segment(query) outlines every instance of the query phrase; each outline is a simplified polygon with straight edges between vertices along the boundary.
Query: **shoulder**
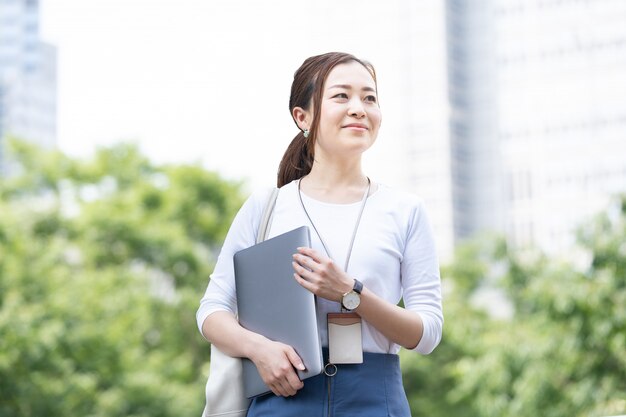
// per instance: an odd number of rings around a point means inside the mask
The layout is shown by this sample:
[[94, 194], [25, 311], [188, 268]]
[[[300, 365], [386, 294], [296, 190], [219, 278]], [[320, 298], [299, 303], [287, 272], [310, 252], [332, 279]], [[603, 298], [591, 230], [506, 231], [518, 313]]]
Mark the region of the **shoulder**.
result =
[[268, 201], [276, 187], [272, 187], [266, 186], [268, 187], [261, 187], [256, 189], [252, 191], [247, 199], [246, 204], [250, 205], [258, 209], [262, 209]]
[[409, 234], [419, 229], [429, 228], [430, 221], [427, 212], [424, 201], [421, 197], [411, 192], [382, 184], [378, 184], [378, 188], [372, 199], [378, 213], [386, 216]]
[[407, 210], [413, 212], [423, 210], [424, 203], [422, 198], [415, 194], [405, 190], [389, 186], [385, 184], [377, 183], [378, 188], [372, 196], [377, 203], [402, 212]]
[[258, 219], [260, 215], [264, 210], [275, 187], [271, 187], [262, 187], [254, 189], [248, 196], [239, 211], [238, 215], [244, 218], [249, 218], [254, 223], [256, 219]]
[[282, 199], [286, 198], [289, 199], [289, 195], [292, 194], [297, 193], [297, 181], [294, 181], [279, 188], [270, 186], [260, 187], [251, 192], [244, 204], [242, 208], [243, 209], [248, 212], [257, 213], [262, 213], [265, 209], [273, 193], [277, 190], [279, 190], [276, 197], [278, 202]]
[[379, 189], [380, 194], [378, 199], [379, 203], [388, 214], [388, 218], [397, 225], [398, 232], [402, 235], [407, 248], [412, 248], [414, 244], [427, 245], [434, 248], [432, 229], [424, 200], [419, 196], [408, 191], [382, 185]]

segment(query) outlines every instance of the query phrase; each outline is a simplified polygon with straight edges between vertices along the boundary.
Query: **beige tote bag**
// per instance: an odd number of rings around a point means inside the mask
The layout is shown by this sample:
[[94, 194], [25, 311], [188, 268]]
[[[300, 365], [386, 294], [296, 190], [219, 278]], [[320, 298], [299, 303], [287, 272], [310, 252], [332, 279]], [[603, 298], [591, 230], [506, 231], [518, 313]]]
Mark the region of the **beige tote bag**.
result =
[[[205, 388], [206, 402], [202, 417], [245, 417], [251, 401], [244, 394], [241, 359], [228, 356], [211, 344], [211, 355], [209, 375]], [[276, 187], [272, 192], [265, 207], [257, 235], [256, 244], [264, 241], [267, 237], [275, 204], [279, 191]]]

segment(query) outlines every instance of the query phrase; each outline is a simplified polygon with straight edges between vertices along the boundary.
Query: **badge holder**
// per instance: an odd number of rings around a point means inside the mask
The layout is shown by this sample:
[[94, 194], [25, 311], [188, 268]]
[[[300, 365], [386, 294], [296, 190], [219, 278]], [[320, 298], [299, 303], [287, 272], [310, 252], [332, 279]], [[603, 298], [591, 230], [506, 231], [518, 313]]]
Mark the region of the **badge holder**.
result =
[[329, 357], [329, 364], [358, 364], [363, 363], [362, 332], [362, 328], [361, 317], [355, 313], [328, 313], [327, 317], [328, 329]]

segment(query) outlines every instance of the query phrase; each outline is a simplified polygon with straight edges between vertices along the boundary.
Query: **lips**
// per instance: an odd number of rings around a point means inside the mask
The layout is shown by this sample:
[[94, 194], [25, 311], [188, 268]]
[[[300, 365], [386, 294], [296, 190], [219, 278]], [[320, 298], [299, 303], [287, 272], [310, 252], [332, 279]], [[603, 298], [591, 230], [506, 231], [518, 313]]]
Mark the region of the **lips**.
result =
[[343, 126], [343, 128], [352, 128], [368, 130], [368, 128], [366, 125], [359, 123], [353, 123]]

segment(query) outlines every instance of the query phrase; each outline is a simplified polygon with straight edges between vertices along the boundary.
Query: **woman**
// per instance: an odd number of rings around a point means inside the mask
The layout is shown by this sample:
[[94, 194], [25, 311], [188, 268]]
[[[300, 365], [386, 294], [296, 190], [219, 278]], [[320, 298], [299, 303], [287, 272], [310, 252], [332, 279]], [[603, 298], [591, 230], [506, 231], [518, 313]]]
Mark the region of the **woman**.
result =
[[[328, 53], [307, 59], [294, 75], [289, 106], [293, 118], [300, 131], [290, 144], [279, 166], [278, 181], [279, 190], [269, 236], [275, 236], [303, 225], [310, 226], [312, 248], [299, 248], [293, 259], [294, 280], [316, 295], [318, 324], [323, 346], [328, 347], [327, 314], [349, 310], [361, 321], [362, 336], [353, 343], [362, 343], [362, 364], [333, 364], [330, 371], [300, 382], [295, 369], [303, 369], [302, 361], [291, 347], [241, 328], [234, 315], [236, 303], [232, 259], [234, 253], [253, 244], [269, 191], [254, 193], [242, 207], [231, 226], [197, 315], [198, 326], [206, 339], [231, 356], [250, 358], [273, 393], [256, 398], [250, 406], [248, 416], [318, 416], [341, 415], [370, 416], [409, 416], [410, 412], [402, 384], [397, 353], [401, 347], [424, 354], [432, 352], [441, 339], [443, 320], [439, 271], [431, 229], [421, 202], [413, 196], [370, 181], [362, 172], [361, 157], [375, 142], [381, 122], [375, 71], [371, 65], [346, 53]], [[404, 308], [397, 305], [402, 297]]]

